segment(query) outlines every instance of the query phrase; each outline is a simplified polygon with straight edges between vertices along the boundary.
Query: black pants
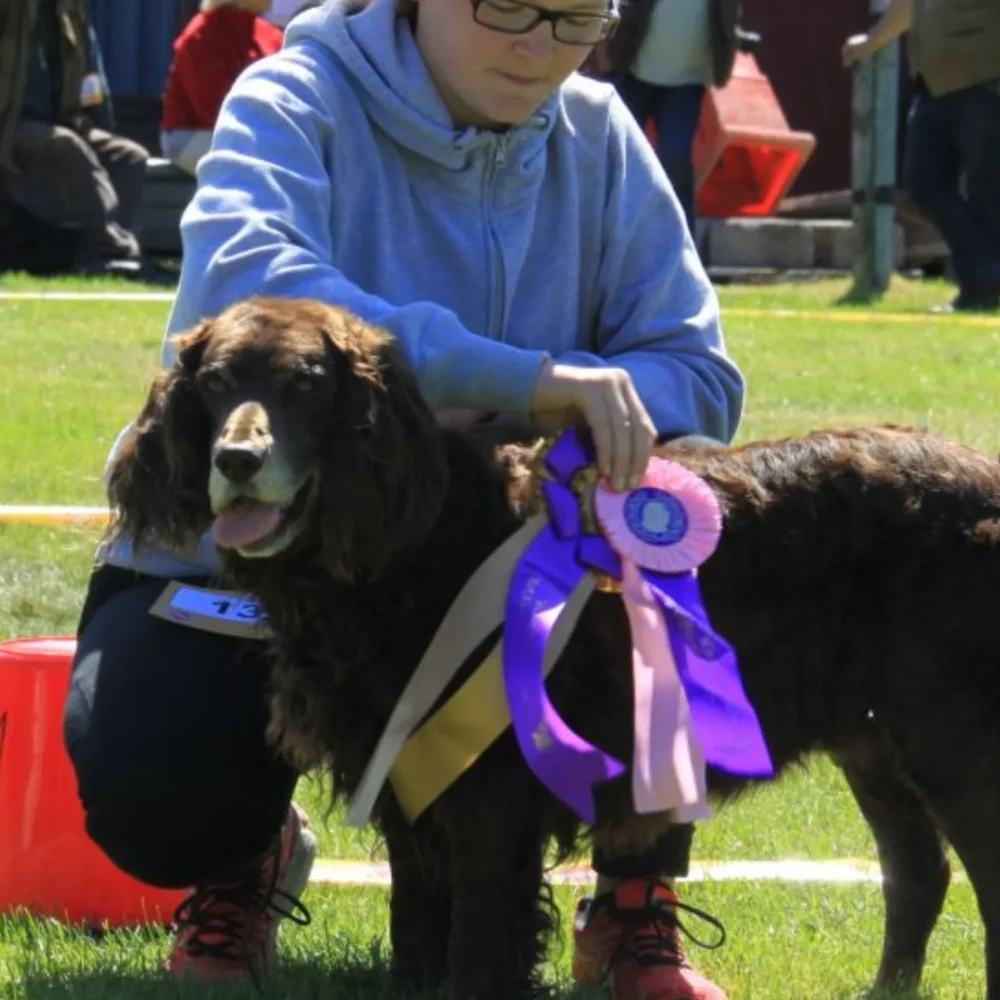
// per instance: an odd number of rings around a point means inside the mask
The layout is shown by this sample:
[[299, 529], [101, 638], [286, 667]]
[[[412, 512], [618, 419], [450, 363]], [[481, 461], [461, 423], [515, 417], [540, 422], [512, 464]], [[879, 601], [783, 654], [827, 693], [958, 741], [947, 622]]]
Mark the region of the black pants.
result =
[[693, 233], [696, 214], [696, 184], [693, 161], [693, 149], [706, 89], [703, 85], [659, 86], [644, 81], [628, 74], [616, 85], [619, 94], [642, 129], [651, 118], [655, 124], [657, 132], [656, 152], [681, 204], [689, 228]]
[[15, 170], [7, 172], [6, 183], [10, 197], [34, 215], [56, 225], [74, 227], [80, 232], [75, 265], [83, 267], [114, 259], [137, 259], [141, 250], [132, 231], [144, 181], [147, 152], [141, 145], [95, 128], [82, 133], [69, 128], [23, 119], [16, 124], [12, 157]]
[[0, 273], [7, 271], [26, 271], [34, 275], [49, 276], [72, 269], [77, 253], [78, 231], [72, 227], [57, 226], [38, 217], [9, 198], [3, 179], [0, 175]]
[[[211, 634], [161, 620], [147, 613], [166, 582], [107, 566], [93, 574], [81, 619], [72, 683], [65, 710], [65, 743], [76, 770], [89, 835], [117, 866], [146, 882], [166, 888], [234, 880], [250, 870], [273, 842], [286, 813], [299, 775], [265, 744], [267, 670], [261, 643]], [[673, 829], [653, 851], [639, 858], [595, 859], [595, 869], [609, 875], [686, 874], [692, 827]]]
[[147, 613], [165, 582], [107, 566], [94, 572], [82, 615], [72, 683], [65, 710], [65, 740], [77, 774], [88, 834], [121, 869], [146, 882], [169, 888], [233, 880], [265, 854], [283, 822], [298, 775], [265, 744], [266, 709], [263, 695], [267, 674], [260, 643], [215, 635], [163, 621]]
[[[910, 110], [905, 159], [905, 185], [912, 198], [930, 217], [950, 249], [957, 278], [962, 291], [969, 295], [991, 291], [1000, 279], [1000, 88], [997, 84], [970, 88], [939, 97], [934, 97], [919, 83]], [[961, 193], [960, 181], [964, 173], [967, 193]]]

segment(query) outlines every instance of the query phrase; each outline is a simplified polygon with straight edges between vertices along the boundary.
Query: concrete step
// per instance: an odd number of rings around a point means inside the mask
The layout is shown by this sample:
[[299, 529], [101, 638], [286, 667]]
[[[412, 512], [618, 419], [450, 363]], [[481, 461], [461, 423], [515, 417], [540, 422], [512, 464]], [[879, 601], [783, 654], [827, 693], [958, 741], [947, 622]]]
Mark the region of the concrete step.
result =
[[[712, 274], [768, 274], [788, 272], [822, 272], [843, 273], [851, 270], [854, 256], [854, 224], [849, 221], [829, 219], [764, 218], [760, 219], [699, 219], [696, 224], [696, 240], [703, 262]], [[146, 179], [136, 225], [137, 234], [145, 249], [155, 254], [180, 255], [179, 223], [182, 212], [195, 190], [195, 180], [162, 158], [151, 158], [147, 165]], [[898, 223], [895, 228], [894, 265], [896, 269], [902, 268], [906, 250], [904, 229]]]
[[136, 220], [136, 234], [146, 252], [165, 256], [179, 256], [181, 251], [179, 225], [181, 214], [195, 191], [195, 180], [164, 158], [151, 158], [147, 161], [146, 176]]
[[[846, 272], [852, 269], [855, 251], [854, 223], [846, 220], [764, 218], [760, 219], [700, 219], [696, 224], [696, 241], [703, 261], [709, 269], [756, 269], [786, 271], [808, 271], [812, 270]], [[894, 235], [894, 268], [901, 269], [905, 256], [905, 235], [902, 225], [896, 224]]]

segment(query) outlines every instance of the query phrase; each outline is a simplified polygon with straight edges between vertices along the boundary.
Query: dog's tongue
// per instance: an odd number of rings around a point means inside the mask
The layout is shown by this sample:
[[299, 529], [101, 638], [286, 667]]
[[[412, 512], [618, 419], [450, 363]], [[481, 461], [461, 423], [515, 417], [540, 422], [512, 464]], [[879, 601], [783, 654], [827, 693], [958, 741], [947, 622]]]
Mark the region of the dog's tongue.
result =
[[216, 518], [212, 526], [212, 537], [218, 547], [231, 549], [242, 548], [258, 542], [274, 532], [279, 524], [282, 510], [279, 506], [255, 503], [226, 508]]

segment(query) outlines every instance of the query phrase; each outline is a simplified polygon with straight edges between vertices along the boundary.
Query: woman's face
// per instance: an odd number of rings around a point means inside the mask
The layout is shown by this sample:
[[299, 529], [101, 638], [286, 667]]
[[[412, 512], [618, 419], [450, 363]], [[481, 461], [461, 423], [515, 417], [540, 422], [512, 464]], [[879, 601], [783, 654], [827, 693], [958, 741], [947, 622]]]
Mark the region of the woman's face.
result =
[[[508, 34], [476, 22], [472, 0], [417, 0], [417, 43], [457, 127], [472, 126], [486, 128], [523, 123], [585, 61], [594, 46], [568, 44], [555, 40], [552, 22], [543, 20], [526, 34]], [[542, 0], [529, 6], [553, 12], [571, 11], [581, 15], [601, 15], [609, 12], [609, 0]], [[483, 0], [479, 18], [509, 20], [533, 16], [516, 0]], [[581, 21], [577, 21], [572, 30], [579, 31]]]

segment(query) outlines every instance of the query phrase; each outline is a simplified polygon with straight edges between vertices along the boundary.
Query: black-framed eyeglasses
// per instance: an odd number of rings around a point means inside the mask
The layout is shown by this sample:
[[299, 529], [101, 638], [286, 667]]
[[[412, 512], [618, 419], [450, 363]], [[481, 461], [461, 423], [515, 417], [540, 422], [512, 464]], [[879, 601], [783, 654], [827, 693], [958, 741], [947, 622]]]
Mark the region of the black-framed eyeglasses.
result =
[[584, 46], [594, 45], [607, 39], [614, 33], [620, 19], [617, 13], [610, 11], [600, 14], [569, 10], [556, 11], [518, 0], [470, 0], [475, 21], [485, 27], [508, 34], [527, 34], [543, 21], [551, 23], [554, 39], [564, 44]]

